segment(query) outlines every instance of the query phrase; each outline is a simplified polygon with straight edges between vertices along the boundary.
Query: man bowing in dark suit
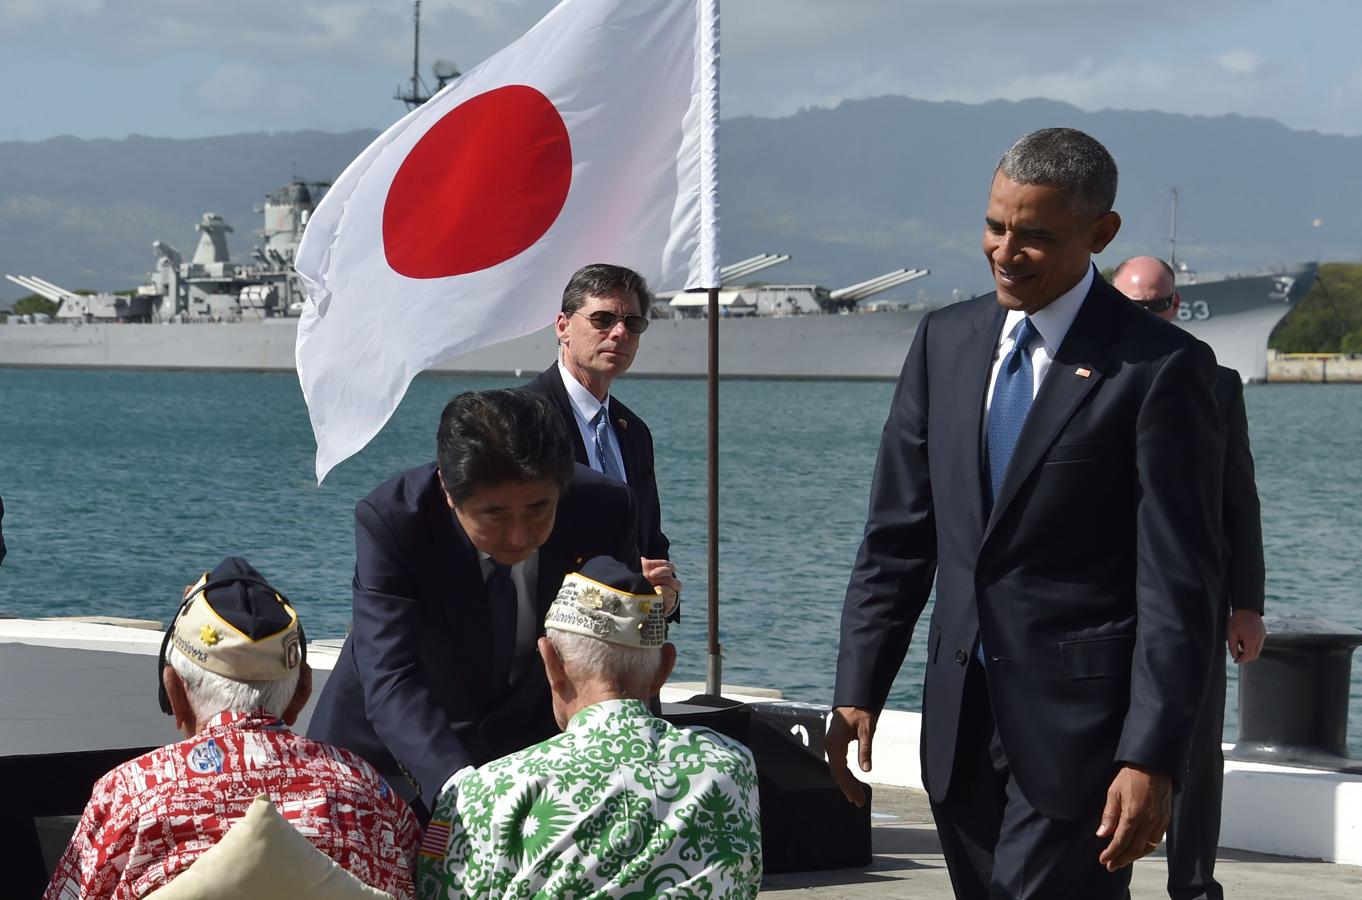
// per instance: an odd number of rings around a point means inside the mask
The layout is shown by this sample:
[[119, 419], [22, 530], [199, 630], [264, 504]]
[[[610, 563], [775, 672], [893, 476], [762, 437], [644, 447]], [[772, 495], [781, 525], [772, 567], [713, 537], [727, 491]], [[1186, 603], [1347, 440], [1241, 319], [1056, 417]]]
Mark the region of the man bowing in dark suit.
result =
[[990, 188], [983, 241], [997, 293], [943, 308], [924, 316], [909, 350], [882, 436], [864, 536], [845, 599], [833, 713], [825, 746], [835, 777], [853, 803], [864, 794], [846, 766], [847, 747], [856, 739], [861, 769], [869, 771], [874, 727], [935, 580], [936, 600], [926, 636], [922, 756], [924, 777], [957, 898], [1091, 899], [1125, 897], [1132, 861], [1156, 848], [1167, 823], [1172, 779], [1181, 769], [1209, 667], [1218, 572], [1221, 451], [1211, 386], [1216, 366], [1210, 348], [1132, 305], [1097, 275], [1089, 259], [1117, 234], [1115, 163], [1098, 141], [1073, 129], [1044, 129], [1023, 137], [1002, 156]]
[[524, 387], [549, 399], [567, 424], [577, 461], [631, 486], [636, 500], [642, 573], [662, 594], [670, 613], [682, 586], [669, 559], [669, 542], [662, 530], [651, 433], [644, 421], [609, 392], [614, 379], [629, 370], [649, 321], [647, 314], [653, 298], [643, 276], [625, 267], [608, 264], [589, 264], [576, 271], [565, 288], [555, 327], [560, 347], [559, 361]]
[[[1224, 890], [1214, 876], [1221, 820], [1224, 767], [1222, 747], [1226, 685], [1223, 647], [1238, 665], [1258, 658], [1267, 635], [1264, 624], [1265, 574], [1260, 511], [1241, 379], [1237, 371], [1222, 366], [1217, 369], [1214, 391], [1224, 435], [1222, 585], [1216, 620], [1217, 635], [1209, 685], [1199, 714], [1181, 790], [1175, 795], [1168, 833], [1168, 890], [1171, 900], [1223, 900]], [[1123, 261], [1114, 271], [1113, 286], [1139, 305], [1163, 319], [1173, 321], [1182, 305], [1173, 270], [1166, 261], [1143, 255]]]
[[455, 773], [527, 747], [557, 733], [547, 681], [535, 647], [546, 613], [565, 575], [599, 554], [637, 560], [634, 507], [628, 487], [574, 463], [567, 430], [544, 399], [519, 390], [460, 393], [445, 407], [437, 434], [437, 461], [394, 476], [357, 504], [352, 628], [310, 721], [308, 736], [351, 749], [369, 761], [424, 820], [436, 795]]

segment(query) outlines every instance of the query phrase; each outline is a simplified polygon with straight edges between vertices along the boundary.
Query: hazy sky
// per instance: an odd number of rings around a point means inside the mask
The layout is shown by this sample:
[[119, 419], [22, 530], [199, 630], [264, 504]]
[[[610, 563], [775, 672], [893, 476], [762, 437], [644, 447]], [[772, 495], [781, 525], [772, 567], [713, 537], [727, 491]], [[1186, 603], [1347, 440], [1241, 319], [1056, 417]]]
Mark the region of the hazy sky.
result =
[[[1211, 115], [1233, 113], [1278, 119], [1291, 127], [1352, 135], [1362, 134], [1362, 3], [1351, 0], [1026, 0], [727, 0], [722, 5], [723, 115], [785, 115], [807, 106], [885, 94], [968, 101], [1048, 97], [1089, 109], [1128, 108]], [[404, 112], [391, 93], [411, 71], [411, 2], [392, 0], [0, 0], [0, 140], [39, 140], [56, 135], [189, 137], [262, 130], [381, 128]], [[427, 0], [423, 5], [423, 71], [438, 57], [469, 68], [515, 38], [553, 6], [552, 0]]]

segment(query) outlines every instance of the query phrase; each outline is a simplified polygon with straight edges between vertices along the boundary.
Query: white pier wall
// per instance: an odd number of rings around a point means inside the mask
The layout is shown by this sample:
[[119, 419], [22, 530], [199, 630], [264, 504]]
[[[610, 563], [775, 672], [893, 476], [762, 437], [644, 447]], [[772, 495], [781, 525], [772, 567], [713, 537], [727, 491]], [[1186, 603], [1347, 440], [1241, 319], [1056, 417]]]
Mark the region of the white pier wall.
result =
[[[1362, 866], [1362, 775], [1230, 761], [1226, 765], [1221, 846], [1230, 848]], [[0, 619], [0, 653], [5, 643], [142, 654], [155, 657], [162, 638], [160, 631], [70, 620]], [[873, 767], [870, 773], [858, 772], [855, 743], [848, 752], [848, 764], [859, 777], [872, 784], [923, 789], [920, 759], [921, 714], [887, 709], [880, 717], [873, 745]], [[328, 673], [335, 663], [340, 641], [309, 642], [308, 661], [314, 668]], [[662, 698], [670, 702], [682, 701], [696, 693], [693, 685], [663, 687]], [[736, 700], [771, 701], [771, 692], [744, 694], [737, 689], [724, 694]], [[149, 681], [147, 703], [155, 703]]]

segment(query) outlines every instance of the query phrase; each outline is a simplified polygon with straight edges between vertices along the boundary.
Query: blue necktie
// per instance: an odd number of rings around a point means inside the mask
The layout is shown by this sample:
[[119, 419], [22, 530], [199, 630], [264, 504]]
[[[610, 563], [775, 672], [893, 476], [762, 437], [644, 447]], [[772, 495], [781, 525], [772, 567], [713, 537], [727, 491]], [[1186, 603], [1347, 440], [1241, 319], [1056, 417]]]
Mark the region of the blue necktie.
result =
[[499, 692], [507, 685], [515, 651], [517, 618], [518, 594], [511, 576], [511, 567], [491, 560], [492, 570], [486, 581], [489, 615], [492, 627], [493, 689]]
[[610, 424], [606, 410], [606, 406], [602, 405], [591, 421], [594, 428], [594, 446], [597, 459], [603, 473], [620, 481], [626, 481], [625, 477], [609, 447], [609, 434]]
[[1014, 330], [1014, 345], [999, 369], [989, 410], [987, 426], [987, 449], [990, 472], [990, 499], [996, 499], [1033, 399], [1033, 369], [1029, 345], [1038, 334], [1028, 318], [1023, 318]]
[[[1029, 318], [1023, 318], [1014, 330], [1014, 345], [999, 369], [989, 409], [987, 427], [987, 450], [990, 472], [990, 505], [996, 498], [1021, 432], [1033, 398], [1033, 369], [1029, 346], [1037, 333]], [[982, 636], [976, 644], [975, 654], [980, 663], [987, 665]]]

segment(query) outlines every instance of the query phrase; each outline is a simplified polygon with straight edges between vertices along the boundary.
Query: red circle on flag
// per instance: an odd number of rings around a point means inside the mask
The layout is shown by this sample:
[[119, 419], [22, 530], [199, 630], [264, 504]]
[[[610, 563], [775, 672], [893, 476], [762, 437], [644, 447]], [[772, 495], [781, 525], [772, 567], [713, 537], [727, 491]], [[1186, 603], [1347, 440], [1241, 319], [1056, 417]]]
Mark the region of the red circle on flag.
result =
[[509, 85], [475, 96], [448, 112], [420, 138], [396, 172], [386, 197], [382, 222], [384, 249], [388, 265], [399, 274], [420, 279], [448, 277], [486, 269], [513, 258], [535, 243], [552, 225], [564, 205], [571, 180], [572, 154], [567, 128], [556, 108], [543, 94], [528, 85]]

